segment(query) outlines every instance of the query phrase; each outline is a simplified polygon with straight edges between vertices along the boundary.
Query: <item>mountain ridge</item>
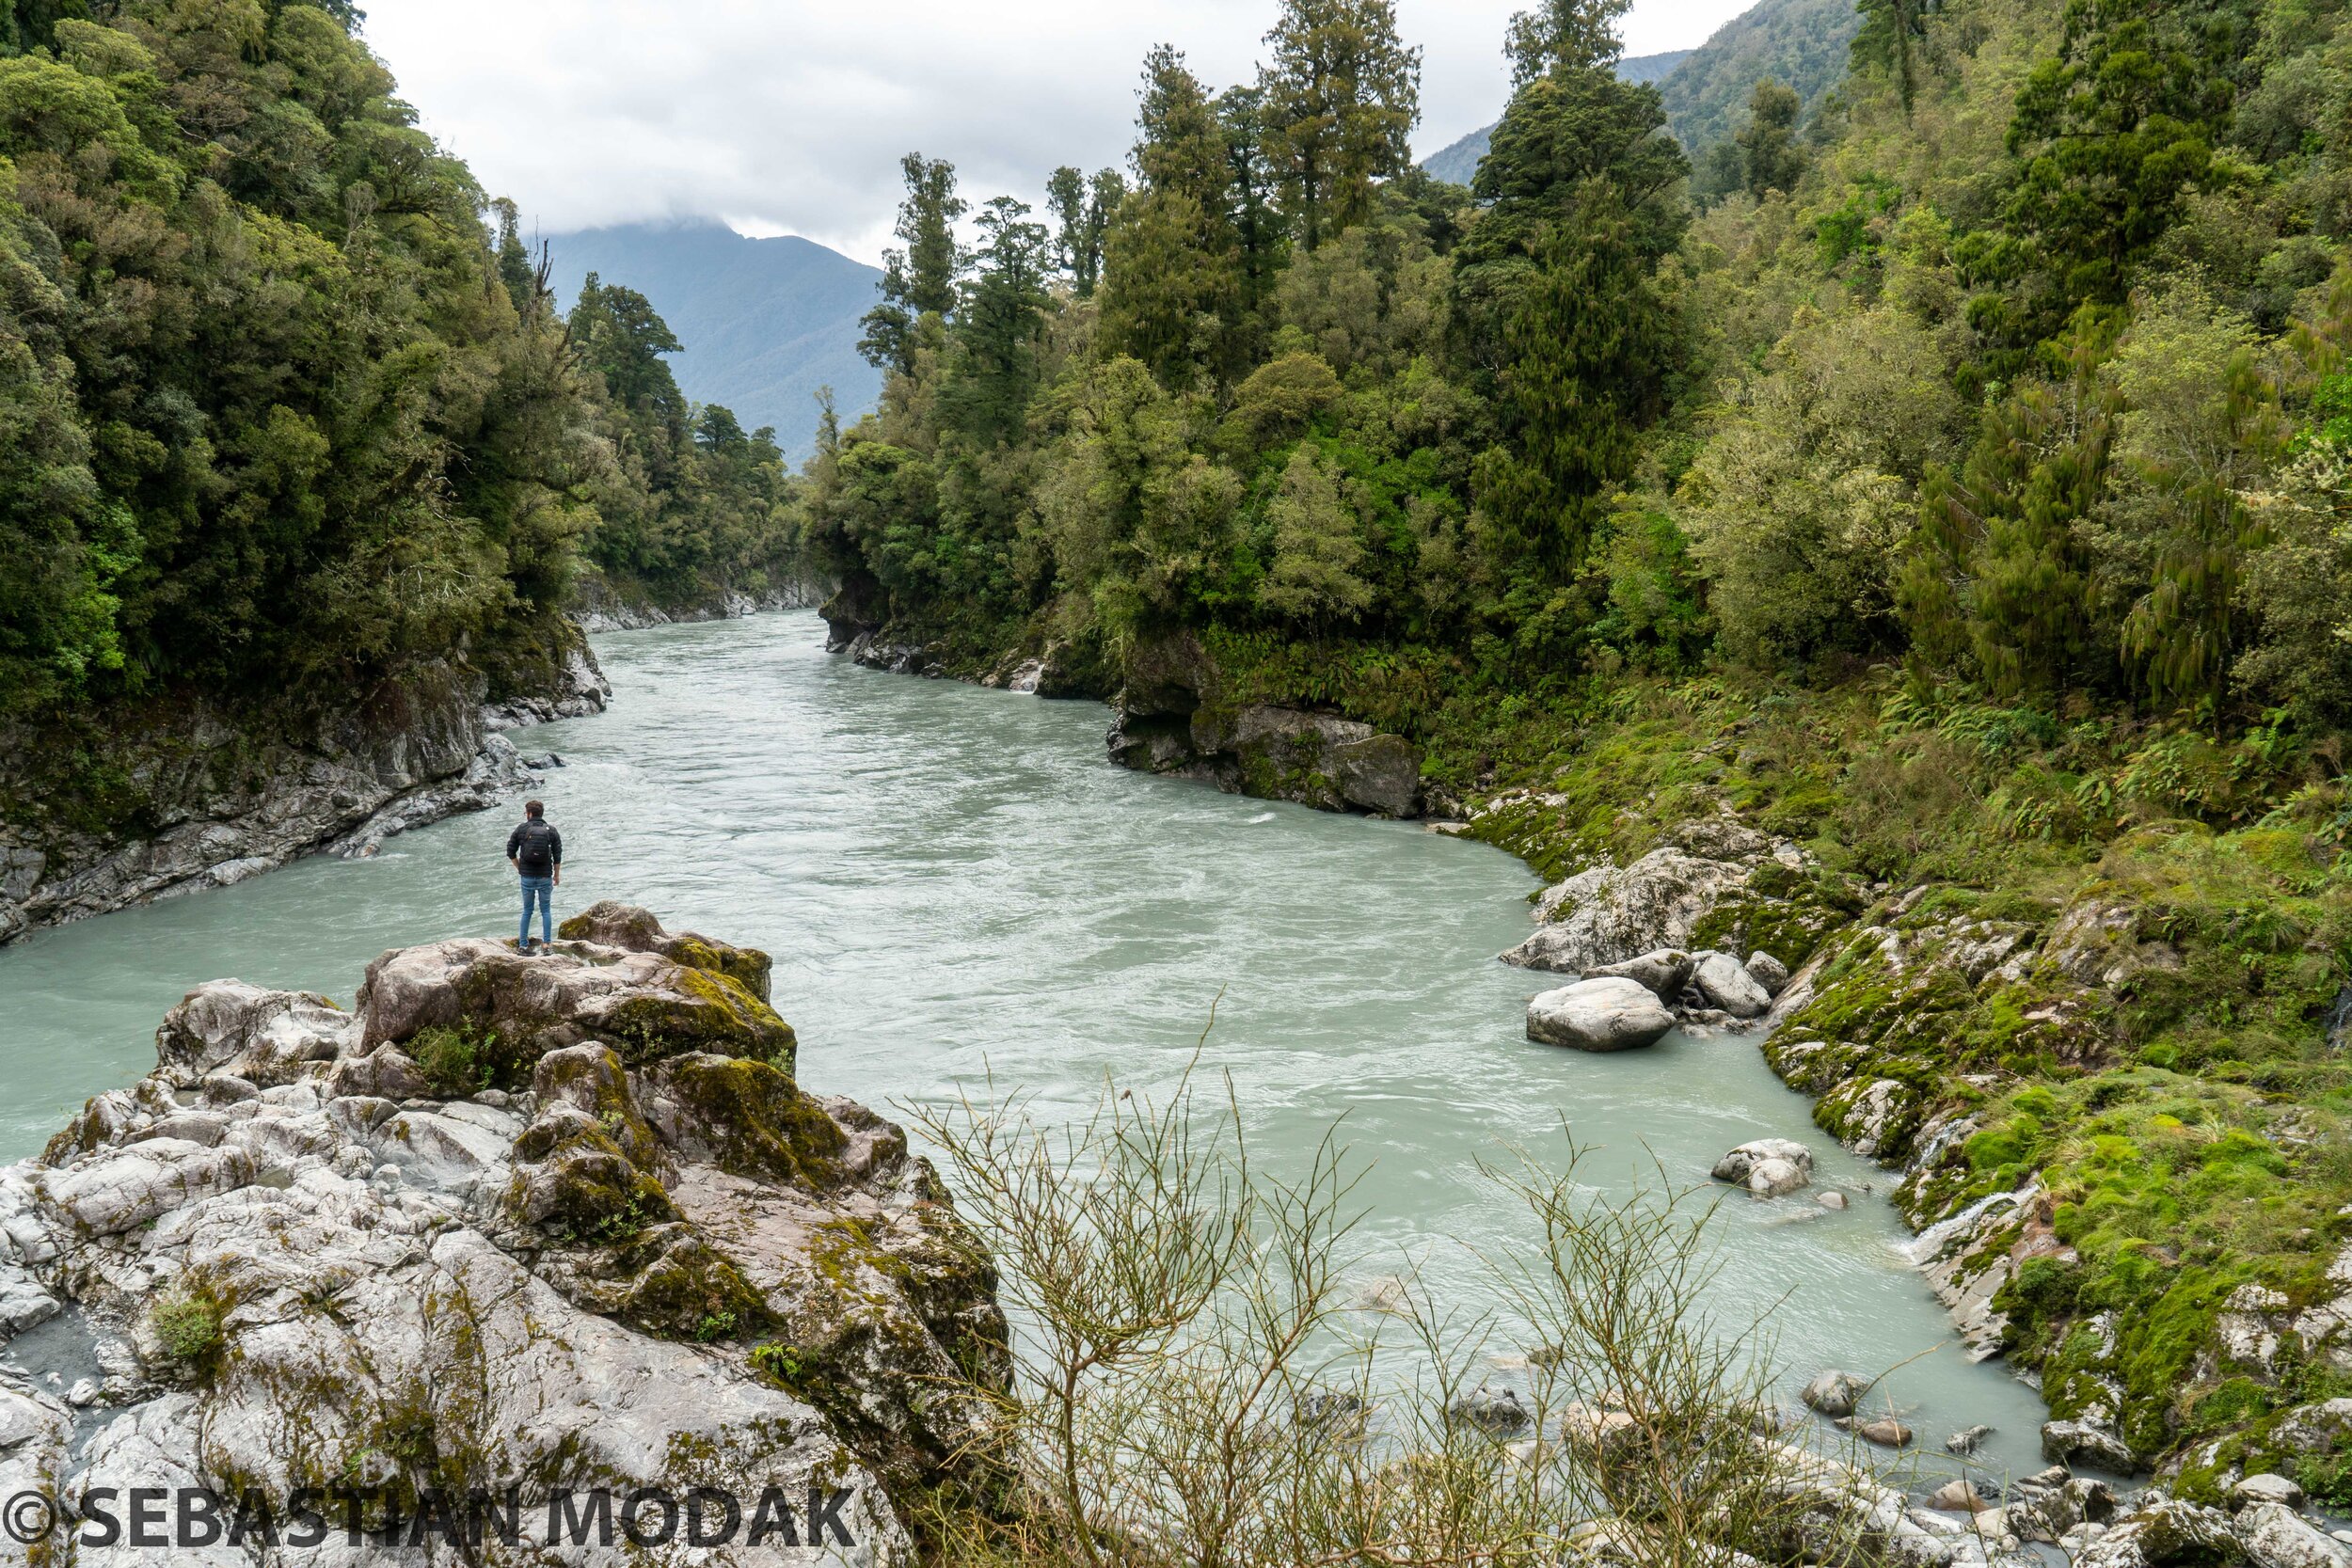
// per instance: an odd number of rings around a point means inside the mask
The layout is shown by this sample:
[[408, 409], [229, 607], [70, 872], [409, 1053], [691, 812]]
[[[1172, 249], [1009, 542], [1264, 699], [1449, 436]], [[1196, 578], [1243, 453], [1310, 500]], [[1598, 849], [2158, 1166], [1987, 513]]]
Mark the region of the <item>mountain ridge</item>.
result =
[[[1724, 25], [1696, 49], [1620, 60], [1616, 72], [1626, 81], [1658, 85], [1672, 134], [1692, 155], [1734, 134], [1743, 122], [1749, 96], [1759, 82], [1770, 78], [1796, 89], [1808, 115], [1845, 73], [1848, 52], [1861, 22], [1851, 0], [1763, 0]], [[1434, 177], [1459, 184], [1471, 183], [1496, 125], [1488, 124], [1422, 160], [1421, 166]]]
[[668, 359], [681, 388], [693, 402], [728, 406], [747, 428], [772, 426], [788, 461], [797, 463], [812, 453], [818, 419], [816, 393], [830, 385], [843, 418], [853, 419], [874, 405], [881, 389], [881, 373], [858, 356], [859, 320], [874, 303], [879, 270], [801, 236], [751, 239], [715, 222], [625, 225], [547, 236], [558, 305], [567, 309], [589, 273], [644, 293], [684, 346]]

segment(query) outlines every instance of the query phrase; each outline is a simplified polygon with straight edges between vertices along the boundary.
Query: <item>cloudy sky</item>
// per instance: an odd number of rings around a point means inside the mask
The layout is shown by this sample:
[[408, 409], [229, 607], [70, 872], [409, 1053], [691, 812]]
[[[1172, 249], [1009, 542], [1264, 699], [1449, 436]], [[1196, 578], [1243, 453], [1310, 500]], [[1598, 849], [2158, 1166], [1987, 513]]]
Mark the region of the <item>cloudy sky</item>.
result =
[[[719, 218], [750, 234], [798, 233], [874, 261], [889, 240], [901, 153], [914, 149], [956, 162], [968, 198], [1009, 192], [1036, 201], [1053, 166], [1120, 164], [1131, 138], [1138, 62], [1154, 42], [1174, 41], [1213, 87], [1250, 78], [1276, 0], [367, 0], [366, 40], [389, 63], [428, 130], [466, 159], [491, 193], [512, 196], [545, 233], [640, 220]], [[1510, 15], [1528, 0], [1397, 0], [1404, 37], [1425, 50], [1419, 151], [1431, 152], [1494, 119], [1508, 85], [1499, 48]], [[1629, 55], [1692, 47], [1753, 0], [1637, 0], [1626, 29]]]

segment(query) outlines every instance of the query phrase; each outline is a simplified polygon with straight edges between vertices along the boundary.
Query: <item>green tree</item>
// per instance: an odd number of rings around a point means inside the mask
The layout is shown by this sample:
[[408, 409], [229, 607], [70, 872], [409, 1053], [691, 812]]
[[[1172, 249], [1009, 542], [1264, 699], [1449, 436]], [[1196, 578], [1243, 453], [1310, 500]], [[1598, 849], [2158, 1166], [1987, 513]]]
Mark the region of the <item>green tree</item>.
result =
[[1269, 613], [1304, 625], [1322, 626], [1357, 619], [1373, 604], [1373, 590], [1358, 573], [1365, 555], [1359, 521], [1343, 493], [1343, 482], [1314, 444], [1302, 442], [1290, 458], [1265, 512], [1272, 537], [1272, 560], [1257, 597]]
[[663, 356], [679, 352], [682, 346], [642, 293], [620, 285], [604, 286], [596, 273], [588, 274], [568, 319], [569, 339], [583, 364], [600, 377], [609, 396], [666, 449], [674, 449], [687, 438], [688, 406]]
[[2232, 89], [2229, 74], [2247, 39], [2231, 8], [2168, 5], [2155, 0], [2074, 0], [2068, 8], [2060, 51], [2036, 67], [2019, 91], [2007, 140], [2017, 172], [2002, 207], [2004, 235], [1971, 236], [1961, 249], [1963, 270], [2025, 292], [2006, 314], [1988, 301], [1978, 308], [1978, 322], [2018, 347], [2056, 333], [2078, 303], [2120, 304], [2128, 293], [2133, 268], [2174, 222], [2189, 191], [2208, 179], [2217, 132], [2225, 130]]
[[920, 321], [927, 316], [943, 317], [954, 309], [964, 262], [953, 228], [969, 207], [957, 194], [954, 165], [910, 151], [901, 162], [906, 191], [894, 230], [905, 247], [884, 251], [884, 276], [878, 285], [883, 300], [865, 316], [859, 352], [876, 366], [912, 373]]
[[1921, 58], [1928, 18], [1938, 9], [1938, 0], [1858, 0], [1862, 23], [1851, 46], [1851, 58], [1857, 66], [1875, 67], [1887, 72], [1896, 82], [1906, 115], [1913, 110], [1922, 71]]
[[1736, 136], [1745, 189], [1759, 199], [1770, 192], [1792, 193], [1806, 166], [1804, 150], [1795, 133], [1803, 103], [1795, 90], [1768, 79], [1758, 83], [1751, 98], [1748, 122]]
[[497, 261], [500, 278], [518, 314], [528, 315], [541, 305], [546, 293], [546, 279], [543, 268], [534, 265], [530, 252], [520, 236], [519, 211], [512, 199], [501, 198], [490, 204], [498, 221]]
[[1114, 169], [1101, 169], [1089, 180], [1076, 168], [1066, 166], [1056, 170], [1048, 182], [1049, 210], [1055, 221], [1055, 265], [1072, 280], [1077, 298], [1091, 298], [1101, 276], [1104, 236], [1126, 192], [1123, 178]]
[[1899, 578], [1896, 598], [1918, 659], [1932, 669], [1968, 673], [2003, 698], [2109, 687], [2116, 671], [2115, 649], [2093, 631], [2090, 546], [2083, 527], [2106, 490], [2118, 404], [2098, 372], [2115, 341], [2115, 323], [2098, 311], [2085, 310], [2069, 341], [2064, 377], [2022, 386], [1991, 411], [1961, 470], [1931, 465], [1923, 487], [1920, 525]]
[[1279, 173], [1267, 153], [1268, 136], [1263, 90], [1255, 87], [1235, 87], [1217, 96], [1214, 105], [1224, 133], [1228, 168], [1228, 203], [1238, 253], [1242, 310], [1246, 318], [1260, 310], [1279, 276], [1289, 250], [1279, 207]]
[[1283, 183], [1284, 205], [1307, 251], [1370, 214], [1375, 182], [1397, 174], [1411, 163], [1409, 137], [1419, 119], [1420, 49], [1404, 46], [1397, 35], [1392, 0], [1284, 0], [1280, 17], [1265, 38], [1274, 55], [1260, 75], [1266, 145]]
[[1506, 40], [1505, 53], [1512, 65], [1513, 92], [1551, 72], [1613, 68], [1623, 54], [1617, 23], [1631, 8], [1631, 0], [1547, 0], [1535, 8], [1514, 15]]
[[1030, 208], [1010, 197], [999, 197], [986, 204], [978, 220], [979, 238], [974, 275], [966, 284], [951, 338], [953, 350], [941, 395], [943, 420], [982, 445], [1008, 442], [1019, 436], [1038, 378], [1038, 349], [1045, 309], [1051, 302], [1046, 287], [1051, 242], [1045, 226], [1026, 220]]
[[1166, 386], [1186, 385], [1204, 371], [1222, 371], [1230, 335], [1239, 321], [1244, 293], [1239, 245], [1231, 218], [1230, 164], [1223, 128], [1209, 95], [1174, 48], [1161, 45], [1147, 55], [1134, 162], [1139, 186], [1122, 205], [1105, 242], [1104, 332], [1107, 346], [1147, 364]]
[[1607, 183], [1596, 181], [1563, 223], [1538, 236], [1533, 271], [1516, 295], [1502, 336], [1502, 404], [1508, 444], [1490, 449], [1479, 458], [1472, 485], [1486, 526], [1485, 550], [1502, 579], [1524, 589], [1565, 580], [1581, 561], [1583, 549], [1613, 490], [1633, 472], [1640, 432], [1662, 408], [1662, 375], [1675, 345], [1672, 315], [1654, 286], [1653, 268]]
[[[1655, 87], [1621, 82], [1608, 68], [1561, 68], [1520, 87], [1493, 135], [1489, 152], [1479, 167], [1474, 192], [1486, 208], [1454, 253], [1452, 320], [1458, 349], [1480, 390], [1491, 388], [1506, 359], [1504, 336], [1520, 291], [1539, 267], [1538, 253], [1565, 228], [1621, 230], [1645, 274], [1678, 244], [1689, 216], [1677, 193], [1689, 166], [1678, 147], [1661, 133], [1665, 119]], [[1597, 201], [1601, 214], [1587, 221], [1579, 209]]]

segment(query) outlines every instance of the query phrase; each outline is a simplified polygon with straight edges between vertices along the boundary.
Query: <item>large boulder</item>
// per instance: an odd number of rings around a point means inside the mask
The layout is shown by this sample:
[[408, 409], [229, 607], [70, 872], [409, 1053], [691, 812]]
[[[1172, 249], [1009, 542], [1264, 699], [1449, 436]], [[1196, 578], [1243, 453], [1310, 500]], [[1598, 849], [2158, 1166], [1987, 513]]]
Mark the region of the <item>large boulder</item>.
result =
[[1654, 993], [1637, 981], [1615, 976], [1586, 980], [1540, 994], [1528, 1005], [1526, 1030], [1530, 1039], [1591, 1052], [1612, 1052], [1653, 1045], [1674, 1027], [1675, 1019]]
[[763, 1003], [771, 1003], [771, 959], [758, 949], [735, 946], [693, 932], [668, 933], [650, 911], [606, 899], [564, 922], [557, 931], [561, 938], [634, 952], [658, 954], [684, 966], [729, 976]]
[[2043, 1457], [2057, 1464], [2095, 1468], [2128, 1475], [2137, 1467], [2134, 1451], [2110, 1423], [2086, 1418], [2046, 1421], [2041, 1430], [2041, 1448]]
[[1754, 1196], [1768, 1197], [1782, 1196], [1809, 1185], [1813, 1161], [1810, 1149], [1794, 1140], [1773, 1138], [1753, 1141], [1732, 1149], [1711, 1168], [1712, 1179], [1745, 1187]]
[[211, 1073], [227, 1072], [261, 1086], [289, 1083], [301, 1074], [306, 1063], [332, 1061], [352, 1034], [354, 1020], [324, 997], [308, 993], [274, 992], [232, 979], [201, 985], [168, 1013], [157, 1037], [158, 1075], [177, 1087], [193, 1087]]
[[502, 942], [460, 939], [387, 953], [369, 966], [359, 992], [362, 1053], [386, 1044], [402, 1044], [430, 1031], [453, 1031], [480, 1043], [494, 1081], [521, 1077], [538, 1054], [581, 1030], [612, 1041], [632, 1063], [695, 1050], [771, 1060], [789, 1071], [797, 1047], [793, 1032], [764, 1001], [723, 969], [698, 967], [655, 953], [566, 942], [527, 957]]
[[1772, 996], [1736, 958], [1722, 952], [1709, 952], [1698, 956], [1693, 963], [1692, 983], [1712, 1006], [1737, 1018], [1757, 1018], [1771, 1009]]
[[1635, 980], [1671, 1006], [1690, 984], [1693, 962], [1691, 955], [1676, 949], [1661, 949], [1615, 964], [1596, 966], [1583, 974], [1583, 978], [1619, 977]]
[[2179, 1499], [2156, 1495], [2145, 1498], [2132, 1513], [2120, 1516], [2096, 1539], [2072, 1557], [2075, 1568], [2165, 1568], [2169, 1565], [2226, 1564], [2239, 1560], [2246, 1555], [2226, 1514]]
[[[349, 1020], [311, 997], [219, 982], [173, 1010], [151, 1077], [94, 1100], [37, 1160], [0, 1170], [0, 1342], [39, 1324], [72, 1326], [94, 1370], [82, 1414], [0, 1367], [0, 1478], [30, 1476], [49, 1489], [208, 1485], [290, 1517], [297, 1492], [341, 1484], [373, 1488], [371, 1509], [519, 1487], [533, 1520], [555, 1491], [723, 1492], [749, 1514], [772, 1486], [806, 1529], [827, 1516], [824, 1561], [911, 1563], [905, 1509], [946, 1493], [998, 1488], [985, 1453], [1010, 1358], [989, 1262], [901, 1131], [852, 1101], [812, 1097], [791, 1077], [786, 1028], [739, 979], [739, 957], [709, 968], [628, 947], [573, 941], [528, 960], [498, 942], [453, 942], [385, 955]], [[731, 1547], [661, 1546], [635, 1556], [725, 1565], [771, 1559], [739, 1536]], [[673, 940], [648, 921], [599, 918], [597, 934], [650, 947]], [[501, 1086], [449, 1082], [451, 1053], [474, 1049]], [[481, 1561], [518, 1565], [550, 1558], [532, 1539], [485, 1547]]]
[[2291, 1507], [2277, 1501], [2257, 1501], [2241, 1509], [2233, 1521], [2240, 1545], [2257, 1568], [2352, 1568], [2352, 1550], [2307, 1522]]

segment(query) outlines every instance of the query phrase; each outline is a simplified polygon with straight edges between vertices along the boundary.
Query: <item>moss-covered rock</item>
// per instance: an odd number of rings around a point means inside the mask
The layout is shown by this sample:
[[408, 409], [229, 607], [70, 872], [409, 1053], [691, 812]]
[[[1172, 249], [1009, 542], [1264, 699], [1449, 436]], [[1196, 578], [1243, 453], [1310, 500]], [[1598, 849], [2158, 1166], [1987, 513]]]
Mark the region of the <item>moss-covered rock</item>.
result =
[[653, 953], [688, 967], [721, 974], [734, 981], [764, 1004], [771, 1001], [771, 958], [758, 949], [735, 946], [693, 932], [668, 933], [650, 911], [607, 899], [563, 922], [558, 934], [566, 941], [585, 942], [633, 952]]
[[644, 1075], [644, 1101], [662, 1140], [684, 1160], [711, 1164], [736, 1175], [787, 1181], [812, 1193], [827, 1192], [844, 1180], [843, 1159], [850, 1138], [816, 1100], [800, 1090], [788, 1076], [765, 1061], [691, 1053], [657, 1062]]
[[363, 1051], [410, 1040], [427, 1030], [456, 1030], [483, 1043], [500, 1085], [525, 1082], [539, 1054], [591, 1037], [606, 1040], [631, 1065], [690, 1051], [757, 1057], [789, 1072], [797, 1046], [793, 1031], [745, 984], [722, 971], [693, 967], [656, 954], [626, 952], [590, 943], [564, 943], [529, 958], [498, 942], [457, 941], [388, 954], [371, 966], [360, 991]]

